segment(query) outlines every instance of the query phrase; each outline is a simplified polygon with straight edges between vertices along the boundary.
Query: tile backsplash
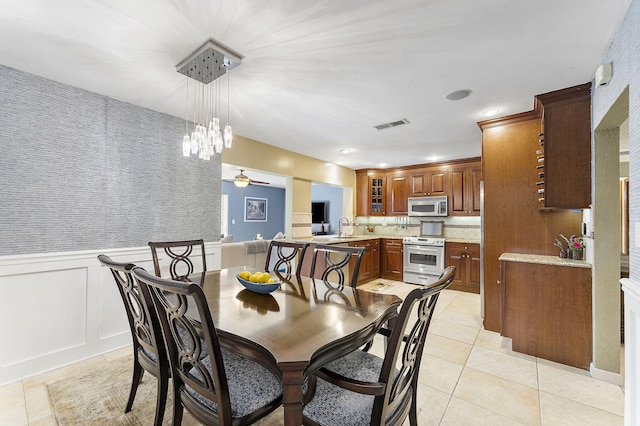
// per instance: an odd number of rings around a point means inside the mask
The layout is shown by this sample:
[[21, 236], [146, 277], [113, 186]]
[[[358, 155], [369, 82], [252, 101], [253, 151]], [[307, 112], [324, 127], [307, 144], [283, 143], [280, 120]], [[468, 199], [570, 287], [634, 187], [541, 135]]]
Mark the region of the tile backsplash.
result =
[[480, 240], [481, 235], [481, 230], [479, 226], [478, 227], [464, 226], [466, 227], [456, 226], [445, 226], [444, 231], [444, 237], [452, 239], [459, 239]]
[[[385, 217], [367, 216], [360, 216], [356, 218], [355, 227], [355, 234], [363, 235], [400, 236], [420, 236], [420, 223], [424, 220], [429, 220], [429, 218], [425, 218], [402, 216]], [[444, 221], [443, 233], [443, 237], [447, 238], [480, 240], [481, 229], [480, 226], [480, 217], [476, 216], [471, 216], [467, 217], [446, 217], [437, 219]]]

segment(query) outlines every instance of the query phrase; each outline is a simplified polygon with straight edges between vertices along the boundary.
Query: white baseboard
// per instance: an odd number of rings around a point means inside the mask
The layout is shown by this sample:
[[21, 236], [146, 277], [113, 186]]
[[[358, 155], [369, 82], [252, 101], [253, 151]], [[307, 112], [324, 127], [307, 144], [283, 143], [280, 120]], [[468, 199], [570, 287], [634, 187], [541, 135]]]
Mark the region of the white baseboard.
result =
[[625, 340], [625, 426], [640, 425], [640, 406], [638, 402], [640, 399], [640, 366], [637, 364], [640, 359], [640, 283], [634, 280], [627, 278], [620, 280], [624, 294]]
[[613, 384], [618, 386], [622, 386], [623, 382], [622, 374], [611, 372], [606, 370], [598, 369], [591, 362], [590, 367], [590, 373], [593, 378], [602, 381]]

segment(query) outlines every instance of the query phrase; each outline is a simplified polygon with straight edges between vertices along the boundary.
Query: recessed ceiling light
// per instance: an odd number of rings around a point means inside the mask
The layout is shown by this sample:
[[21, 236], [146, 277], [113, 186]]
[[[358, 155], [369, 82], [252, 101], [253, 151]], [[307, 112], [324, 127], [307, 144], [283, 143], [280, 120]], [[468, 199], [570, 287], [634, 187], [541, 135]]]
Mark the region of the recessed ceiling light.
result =
[[481, 113], [481, 115], [486, 117], [495, 115], [500, 112], [500, 110], [495, 108], [494, 109], [490, 109], [485, 111]]
[[349, 149], [341, 149], [339, 152], [342, 154], [347, 155], [345, 154], [350, 154], [351, 152], [351, 150]]
[[429, 158], [430, 161], [437, 161], [439, 160], [439, 156], [435, 155], [431, 156]]
[[378, 166], [381, 168], [383, 168], [387, 166], [387, 164], [385, 163], [380, 163]]
[[457, 90], [449, 93], [445, 95], [445, 99], [452, 101], [456, 101], [464, 99], [468, 97], [473, 93], [470, 89], [463, 89], [461, 90]]

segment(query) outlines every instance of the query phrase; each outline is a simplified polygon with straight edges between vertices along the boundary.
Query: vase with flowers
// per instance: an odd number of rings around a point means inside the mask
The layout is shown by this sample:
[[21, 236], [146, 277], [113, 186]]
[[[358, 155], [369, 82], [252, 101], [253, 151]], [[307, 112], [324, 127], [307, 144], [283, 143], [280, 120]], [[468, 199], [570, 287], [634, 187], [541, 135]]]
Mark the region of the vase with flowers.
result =
[[569, 240], [569, 246], [571, 258], [575, 260], [583, 260], [583, 254], [585, 245], [582, 237], [576, 237], [572, 236]]

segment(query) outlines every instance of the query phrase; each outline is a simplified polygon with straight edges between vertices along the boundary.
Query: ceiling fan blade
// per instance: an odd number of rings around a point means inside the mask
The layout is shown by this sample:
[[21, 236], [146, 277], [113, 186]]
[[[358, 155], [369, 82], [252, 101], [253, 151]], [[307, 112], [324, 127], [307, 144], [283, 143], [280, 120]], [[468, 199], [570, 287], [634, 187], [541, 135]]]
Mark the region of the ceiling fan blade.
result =
[[253, 184], [263, 184], [268, 185], [271, 183], [267, 182], [261, 181], [250, 179], [250, 183]]

